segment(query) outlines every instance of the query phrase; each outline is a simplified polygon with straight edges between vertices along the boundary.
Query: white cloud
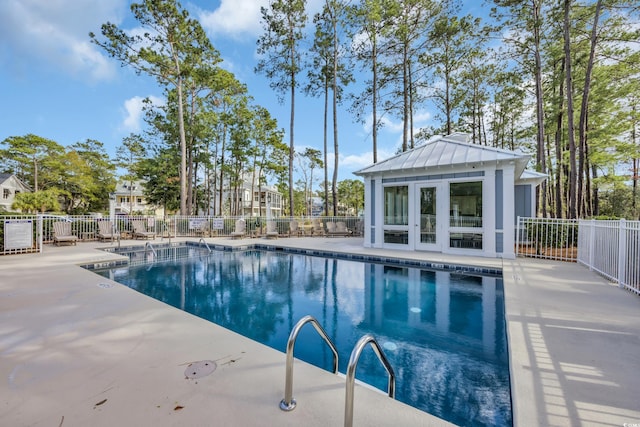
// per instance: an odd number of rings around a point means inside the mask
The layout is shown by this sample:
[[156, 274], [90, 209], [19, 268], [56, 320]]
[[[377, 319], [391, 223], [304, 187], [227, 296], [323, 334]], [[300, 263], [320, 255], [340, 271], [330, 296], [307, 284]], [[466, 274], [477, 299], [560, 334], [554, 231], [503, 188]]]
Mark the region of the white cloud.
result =
[[[379, 118], [381, 125], [379, 132], [397, 133], [402, 133], [403, 129], [403, 124], [402, 120], [394, 121], [387, 116], [383, 116], [382, 118]], [[415, 112], [413, 119], [413, 123], [415, 132], [426, 125], [432, 119], [432, 115], [429, 111], [424, 110]], [[366, 120], [363, 126], [366, 133], [369, 134], [372, 132], [373, 124], [373, 119], [372, 115], [369, 115]]]
[[[144, 102], [145, 98], [136, 95], [135, 97], [128, 99], [124, 102], [124, 109], [125, 117], [122, 123], [121, 128], [123, 131], [131, 133], [136, 133], [140, 132], [142, 128], [143, 110]], [[164, 105], [164, 99], [150, 95], [149, 98], [154, 105]]]
[[202, 25], [209, 33], [216, 34], [223, 34], [228, 36], [237, 37], [244, 35], [256, 36], [262, 33], [262, 27], [260, 23], [261, 18], [260, 7], [268, 7], [269, 0], [221, 0], [218, 9], [212, 11], [201, 11], [198, 17]]
[[[256, 38], [260, 36], [263, 32], [261, 11], [261, 7], [269, 8], [269, 0], [220, 0], [220, 5], [216, 10], [212, 11], [200, 10], [197, 16], [201, 24], [209, 34], [217, 34], [234, 38], [239, 38], [245, 36]], [[313, 15], [321, 10], [324, 0], [308, 0], [307, 5], [307, 12], [309, 20], [308, 29], [313, 27], [312, 23]]]
[[[370, 166], [373, 162], [373, 151], [368, 151], [358, 154], [353, 154], [341, 156], [340, 161], [340, 168], [346, 170], [353, 172], [361, 169], [365, 167]], [[377, 158], [379, 162], [395, 155], [396, 154], [385, 149], [378, 149]]]
[[115, 73], [115, 67], [102, 53], [98, 47], [90, 43], [88, 33], [92, 31], [99, 34], [101, 24], [110, 21], [119, 23], [121, 12], [126, 10], [127, 0], [102, 0], [97, 2], [90, 0], [3, 0], [0, 4], [0, 47], [6, 51], [12, 66], [17, 68], [44, 67], [51, 65], [73, 75], [87, 76], [89, 80], [98, 80], [111, 78]]

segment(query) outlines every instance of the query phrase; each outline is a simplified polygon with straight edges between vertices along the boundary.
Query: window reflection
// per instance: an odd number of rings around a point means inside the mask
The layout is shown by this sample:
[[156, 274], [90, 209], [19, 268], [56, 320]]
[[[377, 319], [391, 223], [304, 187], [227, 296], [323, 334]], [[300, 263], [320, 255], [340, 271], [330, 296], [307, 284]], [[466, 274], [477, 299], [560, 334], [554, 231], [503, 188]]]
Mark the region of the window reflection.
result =
[[384, 197], [385, 201], [384, 208], [384, 217], [385, 225], [408, 225], [408, 186], [393, 186], [384, 188]]
[[450, 183], [450, 227], [468, 227], [479, 228], [483, 226], [482, 221], [482, 182], [472, 182]]

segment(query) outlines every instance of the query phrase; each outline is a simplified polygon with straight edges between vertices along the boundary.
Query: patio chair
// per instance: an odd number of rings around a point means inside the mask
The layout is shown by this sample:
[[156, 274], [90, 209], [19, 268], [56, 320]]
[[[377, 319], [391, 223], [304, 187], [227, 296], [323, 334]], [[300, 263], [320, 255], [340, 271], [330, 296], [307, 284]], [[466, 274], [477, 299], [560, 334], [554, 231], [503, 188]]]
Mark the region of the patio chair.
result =
[[59, 246], [62, 243], [69, 243], [75, 245], [77, 244], [77, 237], [72, 233], [71, 222], [66, 222], [59, 221], [53, 223], [53, 234], [54, 244]]
[[346, 223], [342, 221], [338, 221], [337, 223], [336, 221], [336, 233], [343, 236], [347, 236], [352, 235], [353, 231], [346, 227]]
[[299, 236], [301, 232], [298, 221], [294, 220], [292, 220], [289, 224], [289, 236], [294, 236], [292, 235]]
[[321, 220], [319, 219], [314, 219], [312, 225], [312, 230], [311, 232], [313, 236], [324, 236], [326, 233], [323, 225]]
[[328, 235], [331, 236], [336, 234], [336, 224], [337, 223], [329, 221], [331, 222], [327, 222], [326, 226]]
[[201, 222], [198, 226], [194, 231], [196, 235], [197, 236], [206, 237], [210, 237], [210, 229], [209, 222], [210, 221], [206, 220], [202, 222]]
[[330, 236], [348, 236], [352, 234], [352, 231], [347, 228], [345, 223], [341, 221], [337, 222], [327, 222], [326, 227], [327, 225], [327, 234]]
[[231, 233], [231, 237], [232, 239], [241, 238], [245, 236], [246, 234], [246, 224], [244, 219], [240, 219], [236, 221], [235, 226], [235, 231]]
[[100, 241], [104, 241], [109, 240], [113, 241], [115, 237], [114, 224], [110, 221], [98, 221], [98, 228], [97, 237]]
[[355, 225], [354, 230], [354, 235], [359, 236], [363, 236], [364, 234], [364, 221], [360, 220], [358, 220]]
[[147, 239], [151, 238], [155, 240], [156, 232], [148, 231], [144, 220], [132, 220], [131, 222], [133, 229], [132, 237], [135, 239], [142, 238]]
[[266, 227], [266, 232], [265, 236], [267, 239], [276, 238], [278, 237], [278, 233], [276, 225], [277, 225], [275, 221], [268, 221]]

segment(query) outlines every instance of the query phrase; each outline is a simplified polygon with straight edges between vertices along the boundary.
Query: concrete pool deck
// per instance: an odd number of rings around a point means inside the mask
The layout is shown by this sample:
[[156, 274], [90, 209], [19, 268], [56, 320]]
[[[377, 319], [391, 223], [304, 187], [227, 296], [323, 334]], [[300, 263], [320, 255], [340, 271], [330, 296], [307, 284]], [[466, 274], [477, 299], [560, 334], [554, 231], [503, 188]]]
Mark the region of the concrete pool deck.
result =
[[[293, 394], [299, 406], [288, 414], [277, 408], [284, 392], [285, 355], [279, 352], [82, 269], [79, 264], [111, 261], [119, 256], [98, 250], [113, 244], [81, 241], [77, 246], [45, 247], [42, 254], [0, 256], [0, 406], [0, 426], [41, 426], [294, 425], [321, 426], [344, 424], [344, 379], [297, 360], [295, 364]], [[621, 425], [640, 423], [640, 298], [609, 284], [605, 279], [576, 264], [527, 259], [505, 260], [362, 248], [362, 238], [284, 238], [267, 241], [272, 245], [407, 258], [503, 269], [515, 426]], [[437, 426], [449, 424], [360, 385], [355, 390], [354, 425]], [[186, 379], [185, 370], [190, 362], [213, 359], [218, 367], [211, 375], [195, 380]], [[206, 242], [234, 246], [268, 242], [260, 239], [206, 238]]]

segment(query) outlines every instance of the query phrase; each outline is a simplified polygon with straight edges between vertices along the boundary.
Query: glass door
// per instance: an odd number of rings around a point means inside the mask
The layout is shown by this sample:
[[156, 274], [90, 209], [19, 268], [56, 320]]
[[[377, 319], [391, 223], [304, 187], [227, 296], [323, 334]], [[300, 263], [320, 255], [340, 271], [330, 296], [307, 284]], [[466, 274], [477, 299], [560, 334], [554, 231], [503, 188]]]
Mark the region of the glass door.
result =
[[418, 213], [418, 224], [416, 224], [416, 249], [431, 250], [440, 250], [441, 248], [438, 230], [437, 211], [437, 195], [438, 191], [436, 186], [431, 186], [427, 187], [417, 187]]

